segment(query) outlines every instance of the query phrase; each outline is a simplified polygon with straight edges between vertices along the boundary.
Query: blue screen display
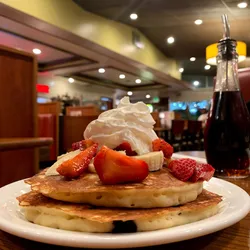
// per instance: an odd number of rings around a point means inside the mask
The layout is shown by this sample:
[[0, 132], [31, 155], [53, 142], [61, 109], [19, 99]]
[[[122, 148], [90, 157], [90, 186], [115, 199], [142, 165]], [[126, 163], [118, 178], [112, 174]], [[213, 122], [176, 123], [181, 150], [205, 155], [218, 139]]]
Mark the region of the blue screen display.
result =
[[191, 114], [196, 114], [199, 108], [200, 109], [208, 109], [209, 105], [209, 101], [207, 100], [201, 100], [203, 101], [193, 102], [170, 102], [170, 111], [177, 111], [186, 110], [187, 106]]

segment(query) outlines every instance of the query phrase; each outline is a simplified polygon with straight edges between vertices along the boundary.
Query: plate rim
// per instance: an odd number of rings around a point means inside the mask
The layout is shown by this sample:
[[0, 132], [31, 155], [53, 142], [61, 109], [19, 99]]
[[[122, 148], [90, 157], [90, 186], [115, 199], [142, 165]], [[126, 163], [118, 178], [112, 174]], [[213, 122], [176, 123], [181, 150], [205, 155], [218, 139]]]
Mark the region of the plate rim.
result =
[[[224, 220], [220, 219], [220, 223], [216, 223], [216, 228], [207, 220], [208, 227], [200, 231], [195, 230], [195, 235], [191, 236], [190, 234], [183, 232], [185, 231], [183, 227], [188, 226], [192, 228], [192, 223], [179, 226], [168, 229], [164, 229], [147, 232], [141, 232], [130, 234], [122, 234], [98, 233], [99, 234], [78, 232], [55, 229], [59, 231], [55, 234], [63, 232], [62, 237], [57, 238], [57, 235], [51, 234], [51, 232], [44, 233], [43, 231], [47, 227], [37, 225], [38, 227], [42, 227], [40, 235], [36, 233], [30, 228], [25, 227], [27, 231], [19, 229], [24, 226], [16, 224], [14, 228], [4, 217], [0, 218], [0, 229], [6, 232], [26, 239], [44, 243], [63, 246], [97, 248], [119, 248], [140, 247], [151, 246], [176, 242], [199, 237], [205, 235], [224, 229], [236, 223], [245, 217], [250, 212], [250, 198], [247, 192], [238, 186], [225, 180], [213, 177], [210, 184], [215, 185], [219, 183], [225, 184], [241, 193], [241, 194], [247, 202], [244, 205], [241, 211], [235, 211], [230, 215], [224, 215]], [[176, 227], [182, 228], [180, 241], [180, 235], [175, 235], [170, 231], [172, 235], [171, 240], [166, 240], [162, 235], [168, 230], [178, 228]], [[11, 188], [16, 185], [23, 185], [23, 188], [27, 188], [28, 185], [24, 183], [24, 179], [13, 183], [12, 183], [0, 188], [0, 193]], [[74, 239], [64, 238], [63, 235], [68, 232], [75, 234]], [[87, 240], [86, 242], [80, 242], [75, 240], [77, 234], [81, 234], [81, 238]], [[103, 245], [97, 240], [98, 238], [103, 241], [105, 241]], [[130, 238], [130, 242], [123, 240], [129, 237]], [[143, 234], [146, 237], [137, 237]], [[197, 222], [201, 222], [210, 218], [199, 221]], [[0, 206], [4, 205], [0, 202]], [[167, 232], [168, 236], [169, 232]]]

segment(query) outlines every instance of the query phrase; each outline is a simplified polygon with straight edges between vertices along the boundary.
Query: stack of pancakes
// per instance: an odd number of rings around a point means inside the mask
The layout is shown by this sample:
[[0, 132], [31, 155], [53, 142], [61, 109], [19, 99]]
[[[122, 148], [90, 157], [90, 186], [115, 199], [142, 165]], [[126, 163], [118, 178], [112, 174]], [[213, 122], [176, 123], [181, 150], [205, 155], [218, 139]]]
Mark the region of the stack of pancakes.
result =
[[61, 176], [45, 176], [46, 170], [25, 181], [27, 183], [31, 185], [32, 191], [17, 198], [21, 207], [24, 209], [27, 220], [43, 226], [67, 230], [87, 232], [117, 232], [121, 233], [125, 232], [148, 231], [162, 229], [193, 222], [212, 216], [217, 213], [219, 209], [218, 205], [221, 201], [221, 197], [203, 189], [203, 182], [201, 181], [195, 183], [189, 182], [183, 182], [177, 179], [165, 168], [159, 171], [150, 173], [148, 177], [141, 183], [112, 185], [103, 185], [99, 179], [98, 175], [94, 173], [86, 173], [77, 179], [72, 180], [68, 180]]

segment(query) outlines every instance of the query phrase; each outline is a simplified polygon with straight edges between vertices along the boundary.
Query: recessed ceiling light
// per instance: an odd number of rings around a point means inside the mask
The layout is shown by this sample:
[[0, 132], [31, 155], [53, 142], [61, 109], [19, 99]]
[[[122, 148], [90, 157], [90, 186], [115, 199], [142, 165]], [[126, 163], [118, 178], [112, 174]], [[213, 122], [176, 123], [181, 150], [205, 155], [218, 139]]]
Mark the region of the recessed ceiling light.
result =
[[148, 93], [146, 96], [147, 100], [148, 99], [151, 97]]
[[194, 81], [193, 84], [195, 86], [199, 86], [200, 82], [198, 81]]
[[209, 65], [205, 65], [204, 68], [206, 70], [208, 70], [212, 67]]
[[168, 45], [169, 44], [173, 44], [175, 40], [174, 37], [170, 36], [172, 37], [168, 37], [167, 40]]
[[37, 48], [34, 48], [33, 51], [33, 53], [37, 55], [41, 54], [41, 50]]
[[237, 4], [237, 7], [242, 9], [247, 7], [248, 6], [247, 2], [241, 2]]
[[133, 14], [130, 14], [130, 19], [132, 20], [136, 20], [138, 17], [139, 16], [135, 13], [131, 13]]
[[68, 78], [68, 82], [71, 83], [75, 82], [74, 81], [74, 79], [72, 78]]
[[128, 91], [127, 94], [128, 96], [132, 96], [133, 94], [133, 92], [132, 91]]
[[105, 73], [105, 69], [103, 68], [99, 68], [98, 71], [100, 73]]
[[191, 57], [190, 60], [191, 62], [192, 60], [192, 62], [196, 60], [196, 58], [195, 57]]
[[193, 22], [197, 25], [200, 25], [204, 22], [200, 19], [198, 19]]
[[179, 72], [182, 73], [184, 72], [184, 68], [179, 68]]
[[141, 79], [137, 79], [136, 78], [135, 83], [140, 84], [141, 83]]
[[125, 75], [124, 74], [120, 74], [119, 77], [121, 79], [125, 79]]

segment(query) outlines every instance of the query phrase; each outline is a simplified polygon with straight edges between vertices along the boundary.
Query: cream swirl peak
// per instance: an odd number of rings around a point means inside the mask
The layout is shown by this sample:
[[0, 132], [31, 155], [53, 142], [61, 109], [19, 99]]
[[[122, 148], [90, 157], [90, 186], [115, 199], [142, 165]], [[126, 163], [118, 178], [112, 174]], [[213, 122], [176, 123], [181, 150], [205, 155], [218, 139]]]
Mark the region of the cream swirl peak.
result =
[[152, 151], [152, 141], [158, 138], [156, 134], [153, 129], [155, 122], [150, 113], [149, 109], [145, 103], [141, 102], [133, 103], [135, 104], [130, 103], [129, 97], [124, 97], [120, 102], [117, 108], [110, 110], [106, 111], [99, 115], [98, 119], [94, 120], [89, 124], [84, 132], [84, 139], [91, 139], [99, 144], [100, 146], [105, 145], [110, 148], [114, 148], [118, 146], [123, 142], [127, 142], [130, 143], [132, 150], [137, 152], [138, 156]]

